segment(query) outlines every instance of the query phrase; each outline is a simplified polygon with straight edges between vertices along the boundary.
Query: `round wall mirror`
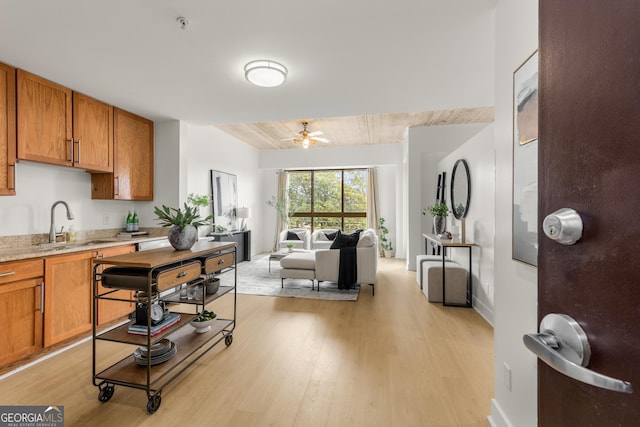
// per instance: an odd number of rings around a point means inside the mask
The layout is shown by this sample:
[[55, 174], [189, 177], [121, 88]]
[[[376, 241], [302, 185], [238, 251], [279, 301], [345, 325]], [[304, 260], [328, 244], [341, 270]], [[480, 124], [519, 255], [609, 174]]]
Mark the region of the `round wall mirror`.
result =
[[465, 218], [468, 212], [469, 208], [471, 193], [471, 183], [469, 170], [467, 162], [463, 159], [458, 159], [454, 165], [451, 178], [450, 194], [451, 205], [452, 211], [456, 219], [460, 219]]

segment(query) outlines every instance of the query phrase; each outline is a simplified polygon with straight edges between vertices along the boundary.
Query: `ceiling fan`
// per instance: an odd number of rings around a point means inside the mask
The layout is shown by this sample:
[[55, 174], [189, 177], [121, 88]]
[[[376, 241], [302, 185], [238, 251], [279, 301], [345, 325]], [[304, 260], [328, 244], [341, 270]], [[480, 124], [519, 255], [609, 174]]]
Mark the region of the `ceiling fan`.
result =
[[329, 143], [330, 141], [329, 139], [318, 136], [324, 133], [321, 131], [316, 131], [310, 132], [307, 130], [308, 122], [302, 120], [303, 130], [299, 132], [299, 137], [288, 138], [284, 140], [292, 140], [295, 144], [302, 143], [303, 148], [308, 148], [310, 144], [315, 144], [318, 142]]

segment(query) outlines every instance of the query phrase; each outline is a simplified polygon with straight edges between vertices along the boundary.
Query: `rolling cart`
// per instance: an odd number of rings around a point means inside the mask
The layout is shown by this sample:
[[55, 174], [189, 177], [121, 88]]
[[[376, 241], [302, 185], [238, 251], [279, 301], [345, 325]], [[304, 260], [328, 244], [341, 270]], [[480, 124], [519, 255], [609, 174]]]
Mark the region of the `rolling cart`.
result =
[[[93, 282], [93, 384], [99, 388], [98, 399], [102, 402], [107, 402], [113, 397], [116, 385], [146, 390], [148, 399], [146, 409], [148, 413], [154, 414], [160, 407], [163, 388], [220, 342], [231, 345], [236, 322], [236, 310], [237, 296], [236, 244], [232, 242], [217, 242], [199, 241], [189, 250], [177, 251], [170, 247], [98, 259], [94, 259]], [[100, 300], [116, 301], [134, 305], [135, 309], [129, 321], [107, 330], [99, 330], [97, 322]], [[233, 315], [228, 319], [216, 318], [205, 327], [197, 330], [189, 325], [190, 321], [202, 314], [206, 307], [217, 299], [231, 293], [233, 297]], [[99, 359], [106, 357], [98, 347], [100, 340], [120, 343], [133, 349], [130, 354], [105, 368], [98, 368]], [[232, 282], [220, 286], [216, 274], [230, 269], [234, 270]], [[207, 293], [205, 288], [214, 283], [218, 285], [215, 293]], [[129, 290], [130, 298], [122, 298], [122, 290]], [[181, 295], [181, 290], [192, 294], [191, 300]]]

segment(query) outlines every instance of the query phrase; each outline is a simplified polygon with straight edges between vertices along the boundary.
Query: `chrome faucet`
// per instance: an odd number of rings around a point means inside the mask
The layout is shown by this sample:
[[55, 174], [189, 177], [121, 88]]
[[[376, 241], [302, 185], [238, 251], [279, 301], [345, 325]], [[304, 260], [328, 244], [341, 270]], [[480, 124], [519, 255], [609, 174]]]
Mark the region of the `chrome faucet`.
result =
[[54, 213], [55, 207], [59, 204], [63, 204], [66, 209], [67, 219], [70, 220], [74, 219], [74, 216], [70, 209], [68, 204], [64, 201], [56, 201], [51, 208], [51, 222], [49, 236], [49, 243], [56, 243], [57, 236], [63, 233], [56, 234]]

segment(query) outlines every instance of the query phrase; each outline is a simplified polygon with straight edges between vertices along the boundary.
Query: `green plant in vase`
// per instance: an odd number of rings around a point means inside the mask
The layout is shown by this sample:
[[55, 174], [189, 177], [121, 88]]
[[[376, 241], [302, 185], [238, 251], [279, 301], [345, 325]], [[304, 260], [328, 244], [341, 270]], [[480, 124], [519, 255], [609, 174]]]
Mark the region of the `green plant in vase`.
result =
[[193, 206], [191, 203], [184, 202], [184, 210], [181, 208], [173, 208], [162, 204], [162, 208], [154, 207], [154, 212], [158, 218], [157, 219], [161, 226], [166, 227], [170, 227], [168, 235], [171, 245], [177, 250], [182, 250], [191, 249], [197, 238], [197, 227], [207, 225], [207, 221], [211, 220], [212, 214], [203, 219], [200, 218], [199, 210], [198, 206]]
[[379, 220], [380, 238], [381, 245], [385, 257], [391, 257], [393, 250], [393, 245], [391, 240], [387, 236], [389, 233], [389, 229], [385, 225], [385, 219], [381, 217]]
[[434, 233], [438, 235], [442, 235], [446, 229], [446, 218], [449, 213], [449, 207], [444, 203], [435, 203], [435, 204], [424, 209], [422, 213], [426, 216], [426, 213], [430, 213], [433, 217], [433, 221]]

